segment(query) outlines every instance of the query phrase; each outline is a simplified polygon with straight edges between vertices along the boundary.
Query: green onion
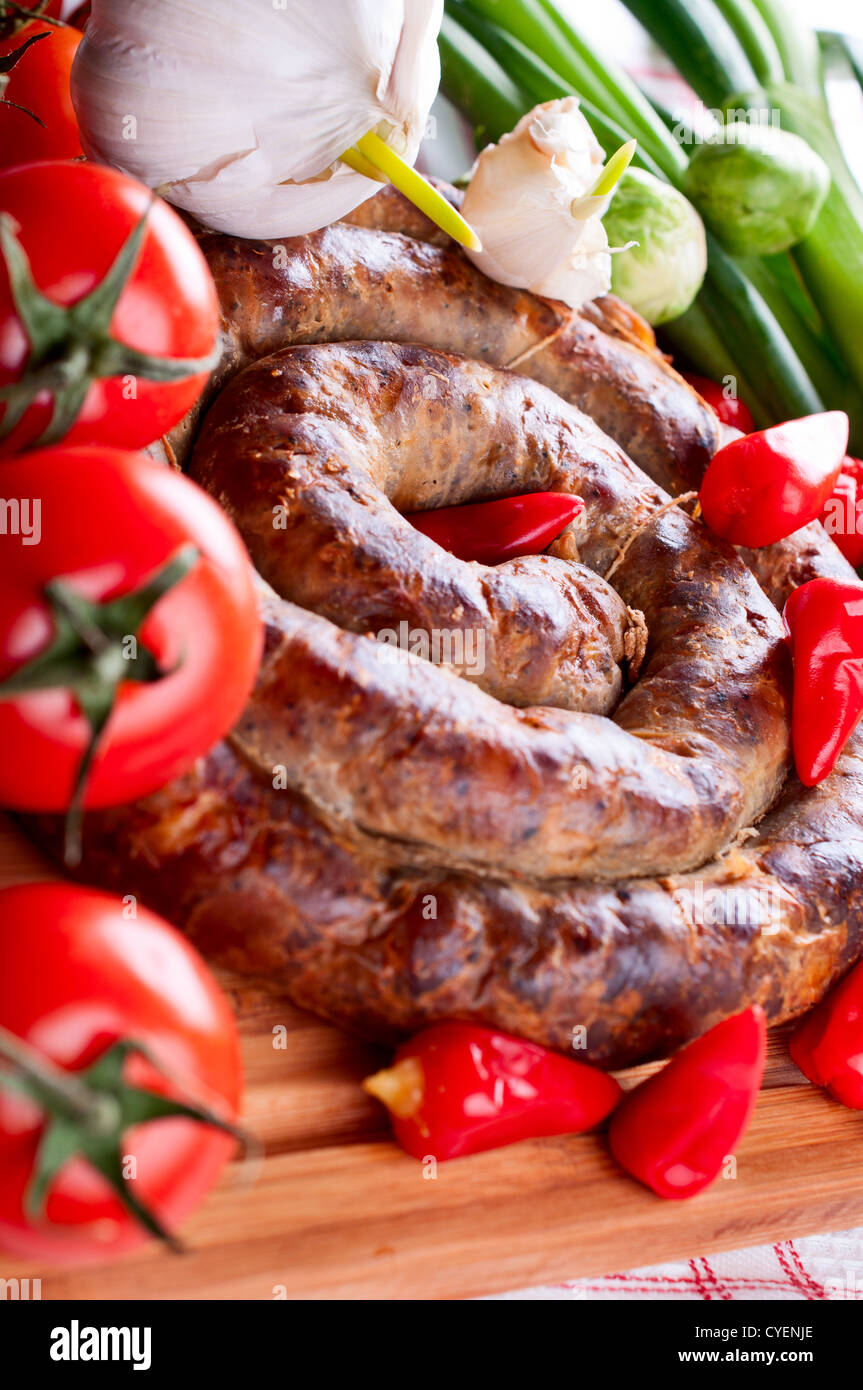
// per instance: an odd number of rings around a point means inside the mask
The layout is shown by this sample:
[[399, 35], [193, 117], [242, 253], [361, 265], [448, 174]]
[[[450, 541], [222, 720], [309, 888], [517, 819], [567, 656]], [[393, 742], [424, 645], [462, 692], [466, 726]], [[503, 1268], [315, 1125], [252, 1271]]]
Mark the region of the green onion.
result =
[[562, 79], [553, 69], [534, 54], [517, 38], [464, 3], [448, 5], [447, 16], [452, 15], [463, 29], [467, 30], [502, 67], [506, 72], [533, 100], [534, 104], [567, 97], [573, 94], [573, 87]]
[[821, 67], [816, 36], [803, 26], [796, 23], [788, 11], [787, 0], [753, 0], [770, 33], [781, 58], [786, 80], [817, 97], [822, 96]]
[[856, 36], [844, 34], [828, 36], [839, 40], [846, 58], [859, 84], [863, 89], [863, 39]]
[[474, 126], [477, 146], [495, 142], [512, 129], [524, 113], [531, 108], [532, 100], [488, 53], [484, 47], [449, 16], [445, 13], [439, 37], [442, 72], [441, 90]]
[[[856, 341], [863, 316], [863, 212], [863, 200], [844, 161], [826, 112], [816, 44], [814, 66], [809, 38], [788, 33], [788, 18], [771, 0], [624, 0], [672, 55], [706, 104], [721, 107], [740, 93], [780, 106], [786, 126], [807, 139], [830, 163], [835, 182], [813, 233], [788, 256], [736, 263], [711, 238], [709, 273], [695, 306], [663, 330], [664, 339], [689, 358], [694, 368], [718, 378], [732, 375], [758, 423], [814, 412], [826, 405], [849, 410], [856, 440], [863, 439], [863, 335]], [[557, 11], [551, 0], [446, 0], [447, 16], [441, 45], [445, 92], [494, 139], [513, 126], [532, 104], [575, 93], [607, 157], [627, 138], [637, 137], [641, 164], [679, 186], [688, 162], [685, 150], [657, 112], [614, 62], [597, 53]], [[780, 60], [784, 72], [809, 85], [809, 95], [776, 79]]]
[[841, 73], [843, 79], [853, 79], [863, 87], [863, 40], [839, 32], [818, 30], [817, 37], [825, 80], [828, 74], [833, 75]]
[[467, 9], [496, 24], [522, 43], [528, 50], [550, 66], [572, 91], [589, 102], [607, 118], [623, 128], [630, 138], [636, 138], [644, 151], [670, 176], [679, 175], [685, 166], [685, 157], [670, 135], [657, 124], [649, 103], [637, 87], [612, 60], [597, 55], [557, 13], [553, 6], [541, 0], [445, 0], [448, 11], [457, 17]]
[[[739, 269], [758, 292], [772, 313], [821, 399], [832, 408], [846, 410], [858, 435], [863, 435], [863, 401], [854, 386], [829, 336], [819, 322], [814, 325], [800, 314], [795, 296], [787, 281], [795, 275], [794, 263], [785, 255], [758, 260], [747, 259], [736, 262]], [[797, 290], [807, 309], [811, 302], [798, 285]]]
[[760, 84], [784, 80], [785, 72], [781, 54], [772, 34], [763, 17], [752, 0], [715, 0], [716, 7], [727, 22], [744, 51]]
[[713, 323], [720, 338], [732, 354], [742, 346], [751, 365], [750, 374], [760, 402], [773, 420], [789, 419], [823, 411], [824, 404], [765, 299], [708, 232], [709, 269], [699, 299]]
[[769, 414], [761, 403], [752, 385], [719, 336], [700, 298], [682, 316], [662, 328], [663, 343], [673, 351], [676, 359], [685, 359], [694, 370], [720, 383], [729, 377], [734, 379], [736, 392], [748, 406], [757, 425], [761, 426], [772, 423]]
[[[452, 60], [452, 47], [460, 43], [466, 30], [498, 64], [499, 82], [513, 81], [526, 95], [524, 106], [516, 120], [534, 105], [574, 95], [573, 88], [508, 32], [487, 20], [461, 3], [457, 8], [458, 24], [447, 13], [444, 22], [449, 48], [445, 54], [442, 50], [443, 86], [446, 95], [450, 78], [448, 69]], [[580, 106], [607, 158], [630, 138], [627, 131], [606, 117], [590, 102], [580, 97]], [[633, 162], [659, 177], [663, 177], [662, 171], [651, 158], [639, 149], [635, 154]], [[467, 41], [462, 43], [460, 60], [463, 73], [477, 50]]]
[[793, 257], [841, 352], [858, 389], [863, 390], [863, 234], [863, 228], [834, 183], [813, 230], [806, 239], [793, 249]]
[[[863, 244], [863, 196], [848, 168], [831, 123], [821, 82], [818, 44], [814, 35], [797, 26], [780, 0], [754, 0], [782, 56], [783, 66], [795, 82], [768, 83], [761, 100], [780, 109], [783, 126], [806, 140], [828, 163], [834, 181], [812, 232], [794, 249], [793, 256], [808, 290], [836, 344], [858, 391], [863, 391]], [[704, 37], [717, 41], [717, 22], [730, 30], [712, 0], [624, 0], [674, 60], [682, 73], [706, 103], [717, 96], [720, 81], [728, 85], [724, 100], [752, 86], [730, 63], [730, 50], [726, 48], [717, 64], [717, 54], [705, 54], [704, 47], [682, 42], [683, 14], [705, 26]], [[751, 80], [755, 76], [747, 60]]]
[[768, 85], [766, 98], [780, 109], [783, 127], [804, 138], [827, 162], [833, 176], [830, 191], [812, 231], [791, 253], [815, 305], [828, 328], [858, 389], [863, 391], [863, 335], [859, 329], [863, 320], [863, 195], [847, 165], [832, 126], [823, 92], [817, 98], [789, 83]]
[[759, 87], [757, 77], [742, 45], [726, 20], [711, 0], [624, 0], [625, 4], [667, 54], [707, 107], [718, 110], [731, 94], [750, 91]]
[[[595, 49], [579, 33], [571, 20], [565, 19], [550, 0], [539, 0], [540, 5], [552, 22], [557, 32], [557, 45], [565, 43], [567, 52], [575, 55], [594, 72], [600, 84], [608, 89], [622, 113], [622, 124], [630, 135], [639, 141], [672, 182], [679, 178], [686, 164], [686, 157], [678, 144], [656, 119], [649, 101], [637, 85], [608, 54]], [[603, 109], [602, 101], [594, 101], [597, 108]]]

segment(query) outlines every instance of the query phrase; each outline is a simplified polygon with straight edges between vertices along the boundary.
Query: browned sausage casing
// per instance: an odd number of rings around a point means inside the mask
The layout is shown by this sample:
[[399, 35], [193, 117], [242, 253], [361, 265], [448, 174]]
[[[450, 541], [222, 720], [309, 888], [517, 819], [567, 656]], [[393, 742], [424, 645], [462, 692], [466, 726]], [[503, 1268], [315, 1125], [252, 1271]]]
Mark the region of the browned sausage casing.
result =
[[[213, 394], [238, 368], [289, 344], [347, 340], [387, 340], [453, 351], [502, 367], [515, 363], [519, 371], [540, 381], [593, 418], [644, 469], [666, 487], [672, 474], [703, 468], [717, 446], [720, 431], [715, 415], [660, 355], [639, 343], [631, 331], [620, 328], [623, 313], [605, 315], [594, 307], [589, 314], [570, 313], [564, 306], [490, 281], [451, 244], [442, 248], [407, 236], [338, 223], [319, 232], [278, 243], [244, 241], [216, 234], [203, 234], [200, 244], [218, 284], [224, 324], [224, 354], [213, 380]], [[174, 434], [175, 449], [181, 457], [189, 450], [188, 426]], [[618, 325], [610, 333], [607, 318]]]
[[[261, 571], [283, 596], [362, 632], [369, 621], [396, 622], [405, 614], [405, 597], [421, 588], [426, 611], [468, 604], [477, 569], [443, 553], [400, 518], [392, 502], [406, 510], [547, 487], [579, 492], [587, 505], [572, 529], [585, 564], [603, 571], [633, 534], [614, 581], [627, 604], [644, 612], [650, 634], [647, 669], [609, 722], [590, 714], [539, 708], [519, 695], [519, 670], [509, 673], [516, 703], [533, 707], [513, 711], [456, 678], [399, 652], [384, 665], [379, 646], [292, 606], [269, 605], [272, 638], [256, 693], [236, 731], [237, 743], [265, 774], [278, 764], [318, 804], [372, 832], [435, 852], [437, 864], [541, 877], [666, 872], [701, 864], [767, 808], [780, 788], [788, 763], [788, 663], [782, 625], [745, 566], [678, 510], [662, 511], [666, 498], [590, 421], [537, 383], [466, 360], [416, 347], [366, 343], [290, 349], [262, 360], [237, 377], [210, 412], [194, 452], [191, 471], [233, 514]], [[525, 596], [507, 619], [544, 637]], [[287, 532], [273, 527], [274, 505], [296, 523]], [[515, 657], [520, 662], [525, 644], [516, 632]], [[506, 653], [506, 631], [494, 644]]]
[[[528, 354], [519, 369], [585, 410], [656, 480], [653, 484], [588, 423], [527, 383], [505, 386], [502, 401], [535, 389], [540, 408], [528, 449], [496, 421], [514, 490], [540, 477], [576, 487], [589, 506], [554, 552], [593, 571], [584, 593], [634, 535], [612, 581], [626, 605], [647, 615], [650, 637], [645, 673], [607, 721], [573, 711], [579, 682], [573, 678], [559, 710], [503, 707], [477, 686], [400, 653], [385, 680], [364, 627], [356, 564], [369, 545], [365, 529], [333, 558], [347, 567], [348, 629], [335, 629], [316, 550], [304, 551], [301, 527], [293, 538], [313, 573], [295, 579], [254, 517], [274, 476], [279, 392], [260, 391], [262, 460], [240, 450], [248, 466], [263, 469], [250, 497], [229, 473], [220, 437], [237, 449], [245, 386], [219, 404], [200, 446], [202, 475], [236, 513], [270, 578], [304, 606], [268, 595], [267, 650], [256, 695], [235, 736], [165, 791], [140, 803], [88, 817], [85, 875], [148, 900], [186, 928], [202, 948], [235, 968], [261, 973], [300, 1004], [372, 1036], [391, 1037], [444, 1017], [472, 1018], [566, 1049], [577, 1026], [587, 1028], [587, 1056], [612, 1066], [663, 1053], [748, 1003], [761, 1002], [775, 1021], [807, 1009], [863, 948], [863, 740], [855, 735], [826, 783], [806, 791], [790, 776], [774, 808], [748, 830], [777, 792], [787, 762], [788, 665], [777, 616], [740, 562], [676, 509], [663, 514], [657, 483], [675, 492], [697, 485], [720, 436], [713, 415], [657, 354], [648, 328], [611, 297], [570, 318], [557, 305], [492, 284], [387, 193], [345, 224], [277, 247], [208, 235], [202, 241], [216, 276], [225, 319], [226, 352], [217, 387], [244, 364], [294, 343], [366, 339], [416, 342], [499, 366]], [[826, 535], [817, 526], [747, 559], [778, 607], [793, 585], [819, 573], [852, 574]], [[411, 501], [373, 467], [360, 480], [377, 512]], [[388, 345], [366, 349], [365, 365], [382, 352], [407, 376], [421, 358]], [[586, 796], [555, 794], [548, 787], [587, 763]], [[569, 435], [548, 473], [535, 446], [554, 428]], [[445, 367], [440, 389], [468, 390], [485, 369], [474, 365], [457, 374]], [[540, 877], [578, 860], [588, 878]], [[444, 581], [466, 586], [466, 576], [444, 562]], [[631, 801], [615, 779], [639, 773]], [[546, 650], [541, 681], [559, 679]], [[580, 738], [592, 721], [603, 728], [603, 740]], [[460, 487], [465, 475], [457, 464], [446, 485]], [[379, 780], [364, 787], [362, 772], [374, 766]], [[304, 504], [311, 480], [289, 498]]]

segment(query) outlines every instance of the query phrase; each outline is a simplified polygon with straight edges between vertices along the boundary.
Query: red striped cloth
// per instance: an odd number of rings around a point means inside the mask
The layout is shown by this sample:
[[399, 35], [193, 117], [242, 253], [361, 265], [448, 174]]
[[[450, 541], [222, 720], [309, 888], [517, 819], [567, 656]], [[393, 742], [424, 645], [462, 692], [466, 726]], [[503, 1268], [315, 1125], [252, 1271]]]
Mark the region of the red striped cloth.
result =
[[717, 1300], [842, 1301], [863, 1301], [863, 1228], [855, 1230], [798, 1239], [738, 1251], [694, 1258], [612, 1275], [563, 1282], [499, 1296], [503, 1300], [664, 1300], [713, 1301]]

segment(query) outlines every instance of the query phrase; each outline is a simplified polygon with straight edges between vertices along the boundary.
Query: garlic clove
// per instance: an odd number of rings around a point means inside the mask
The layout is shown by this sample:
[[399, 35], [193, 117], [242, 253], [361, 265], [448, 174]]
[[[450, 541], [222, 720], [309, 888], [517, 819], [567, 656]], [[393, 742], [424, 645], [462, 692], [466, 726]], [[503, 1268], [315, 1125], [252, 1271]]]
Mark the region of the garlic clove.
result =
[[574, 97], [543, 104], [527, 114], [509, 135], [480, 153], [463, 199], [462, 213], [483, 241], [483, 252], [468, 252], [472, 260], [489, 276], [511, 286], [529, 289], [576, 307], [608, 291], [611, 284], [611, 254], [601, 218], [607, 210], [614, 184], [630, 160], [634, 145], [628, 142], [608, 164]]

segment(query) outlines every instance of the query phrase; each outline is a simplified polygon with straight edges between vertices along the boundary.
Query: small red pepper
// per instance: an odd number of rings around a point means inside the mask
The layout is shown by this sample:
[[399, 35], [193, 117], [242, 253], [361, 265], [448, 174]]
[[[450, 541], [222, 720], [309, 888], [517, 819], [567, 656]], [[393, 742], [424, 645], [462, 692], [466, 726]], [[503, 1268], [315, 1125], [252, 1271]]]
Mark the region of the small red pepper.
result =
[[699, 500], [705, 523], [718, 535], [738, 545], [757, 547], [769, 545], [789, 535], [819, 516], [833, 491], [847, 447], [849, 418], [841, 411], [830, 411], [785, 423], [732, 440], [714, 455], [703, 478]]
[[396, 1141], [413, 1157], [444, 1160], [507, 1145], [525, 1138], [581, 1132], [599, 1124], [617, 1104], [622, 1090], [613, 1077], [595, 1068], [518, 1038], [469, 1023], [451, 1022], [430, 1026], [397, 1049], [393, 1066], [366, 1079], [362, 1086], [390, 1109]]
[[755, 426], [749, 409], [739, 397], [732, 395], [727, 395], [724, 387], [709, 378], [697, 374], [683, 373], [684, 378], [701, 396], [723, 423], [741, 430], [744, 435], [754, 431]]
[[808, 582], [792, 592], [782, 612], [789, 635], [794, 667], [792, 718], [792, 743], [798, 776], [805, 786], [814, 786], [829, 774], [863, 712], [863, 585], [821, 578]]
[[863, 965], [858, 965], [807, 1017], [793, 1035], [790, 1042], [790, 1052], [795, 1063], [808, 1079], [818, 1086], [825, 1087], [835, 1098], [848, 1107], [863, 1110]]
[[556, 492], [539, 492], [485, 502], [405, 514], [406, 518], [414, 527], [462, 560], [492, 565], [525, 555], [541, 553], [585, 507], [582, 499], [574, 495]]
[[663, 1069], [626, 1094], [610, 1123], [609, 1138], [612, 1152], [621, 1166], [662, 1197], [678, 1199], [692, 1197], [714, 1181], [749, 1122], [762, 1081], [766, 1054], [766, 1020], [762, 1008], [755, 1006], [720, 1023], [675, 1055]]
[[857, 570], [863, 563], [863, 461], [846, 455], [833, 492], [820, 516], [821, 523], [850, 564]]

